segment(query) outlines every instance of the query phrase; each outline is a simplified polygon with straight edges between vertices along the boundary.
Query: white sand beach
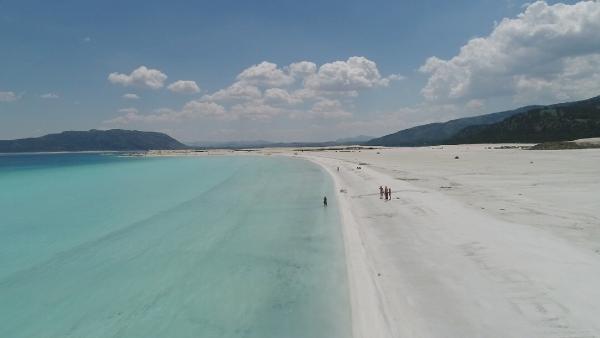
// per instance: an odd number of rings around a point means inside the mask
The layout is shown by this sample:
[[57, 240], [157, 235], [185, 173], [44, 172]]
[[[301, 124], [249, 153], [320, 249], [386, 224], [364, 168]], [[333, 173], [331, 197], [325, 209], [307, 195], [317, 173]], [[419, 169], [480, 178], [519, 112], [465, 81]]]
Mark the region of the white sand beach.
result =
[[[343, 221], [351, 291], [354, 337], [600, 337], [600, 150], [532, 151], [517, 149], [496, 149], [492, 146], [472, 145], [351, 151], [296, 152], [271, 150], [262, 152], [280, 152], [309, 159], [325, 167], [335, 180]], [[392, 188], [393, 199], [387, 202], [379, 198], [378, 188], [381, 184]]]
[[[212, 150], [205, 153], [169, 152], [149, 156], [214, 155], [280, 155], [304, 158], [322, 166], [334, 179], [342, 220], [352, 308], [354, 338], [414, 337], [600, 337], [600, 149], [542, 151], [524, 150], [514, 145], [462, 145], [417, 148], [345, 149], [264, 149], [248, 151]], [[379, 185], [391, 187], [393, 197], [389, 202], [379, 198]]]

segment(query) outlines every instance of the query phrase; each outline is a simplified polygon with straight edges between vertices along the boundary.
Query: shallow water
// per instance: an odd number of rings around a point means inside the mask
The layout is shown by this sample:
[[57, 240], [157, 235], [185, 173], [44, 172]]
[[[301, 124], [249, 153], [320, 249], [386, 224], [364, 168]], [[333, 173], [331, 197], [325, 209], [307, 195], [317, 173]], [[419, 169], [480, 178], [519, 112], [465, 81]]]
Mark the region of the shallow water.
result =
[[334, 198], [326, 209], [321, 205], [323, 195], [334, 196], [330, 178], [318, 167], [305, 161], [285, 158], [236, 157], [127, 158], [94, 154], [0, 155], [0, 337], [336, 337], [350, 337], [350, 315], [341, 230]]

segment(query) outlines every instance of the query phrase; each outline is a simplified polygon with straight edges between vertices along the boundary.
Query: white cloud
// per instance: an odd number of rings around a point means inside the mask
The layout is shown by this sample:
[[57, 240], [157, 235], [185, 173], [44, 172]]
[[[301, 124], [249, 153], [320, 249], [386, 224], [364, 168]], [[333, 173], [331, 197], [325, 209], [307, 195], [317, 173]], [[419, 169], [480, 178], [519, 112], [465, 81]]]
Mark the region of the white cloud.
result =
[[261, 100], [255, 100], [236, 104], [232, 106], [228, 114], [234, 119], [244, 118], [252, 120], [267, 120], [279, 115], [284, 114], [288, 112], [288, 110], [280, 107], [276, 107], [266, 104]]
[[44, 99], [58, 99], [59, 97], [60, 96], [54, 93], [47, 93], [40, 96], [40, 97]]
[[225, 108], [217, 103], [211, 102], [206, 102], [198, 100], [194, 100], [185, 104], [182, 110], [179, 114], [178, 118], [182, 119], [189, 118], [198, 118], [205, 117], [218, 119], [222, 119], [226, 120], [231, 118], [227, 114]]
[[[345, 61], [338, 61], [324, 64], [320, 67], [310, 61], [300, 61], [281, 68], [274, 63], [265, 61], [247, 68], [237, 76], [235, 82], [227, 87], [188, 102], [180, 110], [170, 109], [157, 111], [147, 114], [142, 114], [136, 110], [131, 109], [119, 111], [122, 115], [106, 122], [120, 124], [138, 122], [150, 123], [159, 122], [175, 122], [202, 118], [203, 119], [224, 121], [239, 120], [253, 120], [262, 121], [284, 117], [296, 119], [339, 119], [351, 117], [348, 107], [361, 90], [387, 85], [391, 80], [402, 80], [402, 76], [395, 74], [385, 77], [381, 76], [375, 63], [363, 57], [352, 57]], [[168, 86], [168, 90], [195, 92], [199, 90], [193, 81], [177, 81]]]
[[265, 61], [244, 70], [236, 77], [236, 81], [228, 87], [203, 96], [202, 100], [223, 102], [238, 101], [233, 103], [243, 105], [243, 101], [252, 101], [256, 102], [262, 99], [264, 103], [280, 106], [285, 105], [295, 105], [306, 102], [310, 103], [320, 99], [335, 99], [339, 97], [355, 97], [359, 95], [359, 91], [379, 86], [387, 86], [390, 81], [403, 79], [402, 75], [394, 74], [387, 77], [381, 76], [374, 62], [363, 57], [351, 57], [346, 61], [337, 61], [330, 63], [326, 63], [319, 67], [314, 63], [309, 61], [302, 61], [293, 63], [280, 69], [275, 63]]
[[529, 76], [525, 74], [514, 76], [515, 95], [514, 100], [520, 102], [528, 102], [534, 99], [539, 99], [550, 102], [559, 101], [564, 101], [595, 96], [600, 93], [600, 55], [595, 55], [570, 58], [561, 63], [562, 69], [559, 73], [548, 76]]
[[111, 83], [115, 84], [119, 84], [125, 86], [133, 86], [144, 87], [152, 89], [158, 89], [163, 87], [164, 83], [167, 78], [167, 75], [156, 69], [150, 69], [144, 66], [141, 66], [136, 69], [129, 75], [115, 72], [108, 75], [108, 79]]
[[17, 100], [20, 98], [14, 92], [10, 91], [0, 91], [0, 102], [12, 102]]
[[302, 102], [301, 98], [290, 94], [287, 90], [279, 88], [271, 88], [264, 91], [264, 96], [265, 100], [274, 103], [281, 103], [289, 105], [294, 105]]
[[325, 99], [321, 99], [315, 103], [309, 113], [310, 117], [324, 118], [328, 119], [347, 118], [352, 116], [352, 114], [346, 111], [340, 101], [336, 100]]
[[376, 63], [364, 57], [356, 57], [351, 57], [346, 61], [337, 61], [321, 65], [316, 73], [305, 78], [305, 86], [314, 90], [340, 92], [349, 92], [379, 86], [388, 86], [389, 80], [381, 76], [378, 70]]
[[313, 74], [317, 73], [317, 66], [315, 63], [307, 61], [300, 61], [302, 62], [293, 63], [288, 66], [290, 75], [295, 78], [304, 78]]
[[236, 82], [228, 87], [224, 89], [219, 90], [213, 94], [209, 95], [204, 95], [202, 100], [211, 101], [238, 100], [254, 100], [262, 97], [262, 93], [258, 87], [242, 82]]
[[390, 81], [401, 81], [406, 79], [406, 77], [400, 74], [392, 74], [386, 77]]
[[428, 82], [421, 92], [427, 100], [466, 100], [493, 97], [508, 96], [517, 101], [527, 101], [543, 99], [573, 99], [597, 95], [600, 88], [599, 76], [600, 68], [600, 1], [582, 1], [573, 5], [561, 4], [549, 5], [541, 0], [530, 5], [515, 18], [502, 20], [487, 37], [473, 39], [463, 46], [458, 54], [449, 60], [431, 57], [419, 70], [429, 76]]
[[200, 88], [199, 87], [196, 83], [195, 81], [185, 80], [180, 80], [170, 84], [167, 88], [171, 91], [177, 93], [187, 94], [191, 94], [200, 92]]
[[277, 87], [290, 85], [294, 82], [294, 78], [290, 75], [279, 68], [273, 63], [264, 61], [259, 64], [251, 66], [240, 73], [237, 77], [238, 81], [258, 86]]
[[127, 93], [122, 96], [123, 99], [137, 100], [141, 98], [136, 94], [132, 93]]

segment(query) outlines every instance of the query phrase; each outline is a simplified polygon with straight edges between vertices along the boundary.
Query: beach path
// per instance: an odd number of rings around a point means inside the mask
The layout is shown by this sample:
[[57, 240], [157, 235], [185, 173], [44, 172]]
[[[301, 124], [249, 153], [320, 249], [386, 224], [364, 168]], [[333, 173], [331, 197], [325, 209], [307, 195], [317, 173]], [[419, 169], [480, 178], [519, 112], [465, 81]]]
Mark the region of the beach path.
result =
[[[359, 170], [356, 163], [316, 153], [304, 156], [323, 166], [333, 177], [337, 187], [343, 222], [351, 292], [354, 332], [357, 337], [600, 337], [600, 254], [537, 227], [503, 220], [483, 210], [479, 210], [439, 191], [417, 186], [365, 165]], [[379, 185], [390, 186], [394, 195], [391, 201], [380, 200], [378, 189]]]

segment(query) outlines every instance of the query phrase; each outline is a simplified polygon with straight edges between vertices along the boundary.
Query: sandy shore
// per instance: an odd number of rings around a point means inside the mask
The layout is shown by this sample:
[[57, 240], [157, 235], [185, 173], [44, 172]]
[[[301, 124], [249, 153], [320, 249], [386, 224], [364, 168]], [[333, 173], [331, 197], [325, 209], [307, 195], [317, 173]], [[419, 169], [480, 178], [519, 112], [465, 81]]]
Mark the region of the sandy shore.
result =
[[[535, 151], [516, 149], [493, 149], [498, 146], [472, 145], [414, 148], [308, 151], [289, 149], [262, 149], [247, 154], [280, 155], [306, 158], [324, 167], [334, 179], [343, 223], [352, 306], [354, 338], [410, 337], [600, 337], [600, 149], [553, 151]], [[394, 199], [386, 202], [379, 198], [378, 188], [381, 184], [391, 187]], [[244, 152], [210, 151], [206, 155], [244, 154]]]
[[[455, 146], [432, 148], [406, 148], [339, 152], [334, 151], [285, 153], [310, 159], [326, 168], [336, 183], [343, 221], [349, 272], [355, 337], [600, 337], [600, 194], [600, 150], [552, 151], [529, 151], [517, 149], [491, 149], [487, 146]], [[380, 201], [377, 191], [379, 185], [389, 185], [394, 193], [393, 201]]]

